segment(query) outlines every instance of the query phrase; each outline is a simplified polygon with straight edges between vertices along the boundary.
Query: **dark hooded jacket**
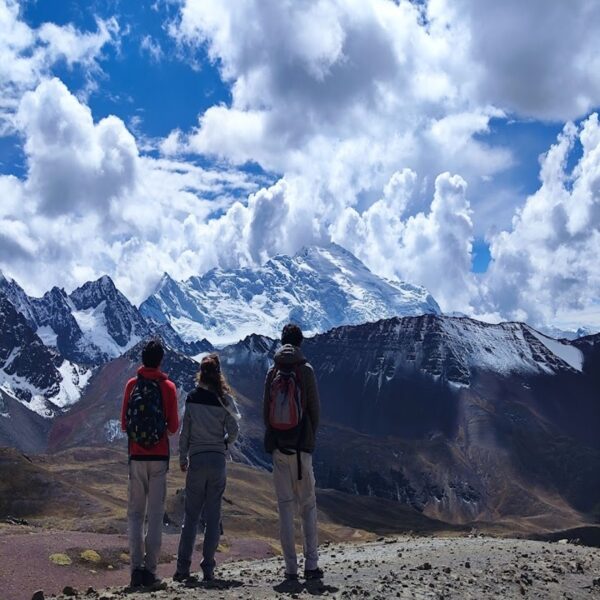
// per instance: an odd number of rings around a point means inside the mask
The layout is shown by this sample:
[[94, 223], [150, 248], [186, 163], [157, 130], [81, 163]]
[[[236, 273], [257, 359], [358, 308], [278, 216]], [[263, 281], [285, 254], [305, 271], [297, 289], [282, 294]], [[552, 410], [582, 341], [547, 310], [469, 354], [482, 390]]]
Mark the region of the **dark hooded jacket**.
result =
[[288, 344], [279, 348], [274, 357], [274, 366], [268, 371], [265, 384], [263, 403], [263, 416], [266, 429], [265, 440], [265, 448], [268, 453], [272, 453], [274, 449], [283, 447], [276, 433], [269, 425], [269, 410], [271, 382], [277, 368], [296, 368], [298, 371], [301, 389], [305, 405], [305, 418], [297, 444], [284, 443], [284, 448], [293, 449], [298, 448], [304, 452], [312, 453], [315, 448], [315, 440], [320, 418], [320, 403], [315, 374], [312, 366], [308, 363], [299, 347]]

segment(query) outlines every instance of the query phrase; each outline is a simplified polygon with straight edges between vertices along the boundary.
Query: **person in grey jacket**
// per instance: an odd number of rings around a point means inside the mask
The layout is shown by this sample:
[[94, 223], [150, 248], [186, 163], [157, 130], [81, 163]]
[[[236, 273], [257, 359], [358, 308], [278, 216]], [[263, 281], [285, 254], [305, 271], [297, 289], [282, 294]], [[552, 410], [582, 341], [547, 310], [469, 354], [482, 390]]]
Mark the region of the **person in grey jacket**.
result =
[[221, 504], [226, 485], [226, 453], [228, 445], [234, 443], [239, 433], [238, 421], [240, 417], [229, 388], [221, 372], [218, 355], [212, 354], [202, 359], [197, 379], [197, 386], [187, 397], [179, 443], [180, 466], [182, 471], [187, 473], [186, 477], [184, 518], [178, 551], [177, 570], [173, 578], [177, 581], [183, 581], [190, 577], [191, 560], [199, 522], [202, 517], [205, 522], [205, 529], [201, 567], [205, 580], [214, 580], [215, 556], [221, 532]]

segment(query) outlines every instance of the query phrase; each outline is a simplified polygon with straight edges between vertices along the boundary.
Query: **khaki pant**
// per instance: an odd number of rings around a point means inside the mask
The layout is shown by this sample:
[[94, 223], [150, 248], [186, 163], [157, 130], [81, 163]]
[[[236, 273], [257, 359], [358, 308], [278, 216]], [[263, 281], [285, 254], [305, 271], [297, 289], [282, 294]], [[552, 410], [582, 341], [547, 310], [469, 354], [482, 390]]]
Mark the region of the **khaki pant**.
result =
[[[142, 461], [130, 459], [129, 466], [128, 526], [131, 570], [145, 568], [155, 575], [160, 552], [166, 493], [166, 479], [169, 461], [157, 460]], [[144, 522], [147, 517], [147, 528], [144, 534]]]
[[315, 480], [312, 463], [312, 455], [308, 453], [301, 453], [302, 473], [302, 479], [298, 480], [298, 467], [296, 454], [286, 455], [276, 449], [273, 453], [273, 471], [274, 483], [278, 504], [280, 528], [280, 537], [286, 568], [286, 573], [297, 574], [298, 566], [295, 544], [294, 517], [296, 505], [298, 506], [302, 522], [303, 544], [305, 563], [305, 569], [311, 570], [318, 567], [318, 558], [317, 513], [315, 489]]

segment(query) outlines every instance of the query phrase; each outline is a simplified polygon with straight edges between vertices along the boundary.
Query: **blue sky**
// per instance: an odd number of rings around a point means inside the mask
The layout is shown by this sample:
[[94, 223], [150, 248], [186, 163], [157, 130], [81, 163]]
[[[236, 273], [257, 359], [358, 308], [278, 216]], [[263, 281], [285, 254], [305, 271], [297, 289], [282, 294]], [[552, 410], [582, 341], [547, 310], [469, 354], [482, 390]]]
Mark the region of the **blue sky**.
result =
[[[8, 81], [12, 103], [0, 144], [0, 184], [13, 189], [17, 178], [23, 210], [35, 209], [41, 224], [47, 213], [83, 227], [106, 227], [93, 254], [81, 253], [76, 242], [40, 241], [29, 216], [10, 210], [6, 217], [18, 223], [5, 247], [19, 250], [10, 261], [0, 253], [0, 266], [33, 288], [45, 286], [53, 278], [67, 287], [107, 271], [126, 289], [133, 288], [126, 266], [158, 253], [143, 288], [147, 289], [165, 269], [179, 279], [220, 264], [225, 267], [262, 261], [278, 251], [294, 252], [303, 243], [340, 242], [378, 273], [427, 285], [442, 305], [493, 319], [527, 317], [547, 321], [598, 301], [596, 277], [590, 266], [575, 265], [580, 216], [569, 214], [575, 204], [564, 197], [570, 236], [559, 243], [555, 209], [556, 180], [574, 197], [592, 193], [580, 133], [595, 126], [590, 120], [600, 102], [600, 85], [592, 70], [581, 70], [582, 61], [598, 50], [592, 26], [600, 11], [593, 5], [539, 12], [537, 5], [509, 0], [499, 8], [491, 0], [420, 3], [421, 17], [406, 2], [324, 3], [249, 2], [238, 9], [212, 1], [158, 0], [153, 2], [1, 0], [13, 12], [7, 28], [26, 26], [34, 39], [6, 51], [31, 62], [32, 73], [17, 85]], [[56, 157], [47, 135], [42, 102], [82, 134], [67, 156]], [[114, 176], [82, 162], [82, 172], [70, 173], [68, 165], [101, 147], [106, 156], [127, 156], [132, 150], [128, 135], [136, 146], [129, 175], [113, 164]], [[127, 223], [144, 194], [173, 220], [171, 229], [156, 231]], [[49, 257], [42, 276], [27, 282], [27, 272], [41, 242]], [[544, 158], [572, 120], [563, 159]], [[537, 201], [548, 205], [548, 226], [535, 217]], [[82, 54], [88, 36], [103, 37], [92, 52]], [[105, 124], [112, 137], [101, 137], [100, 123], [111, 114], [119, 120]], [[538, 36], [535, 22], [556, 30], [554, 36]], [[26, 99], [42, 112], [31, 117], [22, 107]], [[566, 260], [574, 278], [552, 267]], [[551, 279], [565, 296], [543, 291]], [[585, 233], [592, 240], [598, 224], [590, 220]], [[585, 298], [573, 295], [574, 281], [585, 289]], [[109, 138], [117, 141], [114, 149], [103, 147]], [[94, 122], [87, 122], [84, 111], [89, 109]], [[514, 44], [503, 43], [508, 31]], [[46, 32], [49, 22], [59, 29]]]

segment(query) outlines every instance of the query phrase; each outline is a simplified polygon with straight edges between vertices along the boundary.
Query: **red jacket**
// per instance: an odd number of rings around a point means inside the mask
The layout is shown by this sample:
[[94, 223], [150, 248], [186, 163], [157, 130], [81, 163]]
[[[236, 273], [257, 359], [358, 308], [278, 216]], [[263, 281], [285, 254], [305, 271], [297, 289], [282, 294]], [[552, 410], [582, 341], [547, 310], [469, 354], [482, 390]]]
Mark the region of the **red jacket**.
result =
[[[177, 398], [176, 385], [168, 379], [168, 376], [157, 368], [142, 367], [138, 368], [138, 374], [148, 379], [158, 380], [162, 396], [163, 408], [167, 424], [167, 430], [161, 440], [151, 448], [145, 448], [134, 442], [129, 441], [129, 458], [139, 460], [168, 459], [170, 454], [169, 447], [168, 433], [174, 434], [178, 431], [179, 423]], [[126, 432], [126, 416], [129, 399], [134, 386], [137, 381], [137, 376], [129, 380], [125, 388], [121, 414], [121, 429]]]

